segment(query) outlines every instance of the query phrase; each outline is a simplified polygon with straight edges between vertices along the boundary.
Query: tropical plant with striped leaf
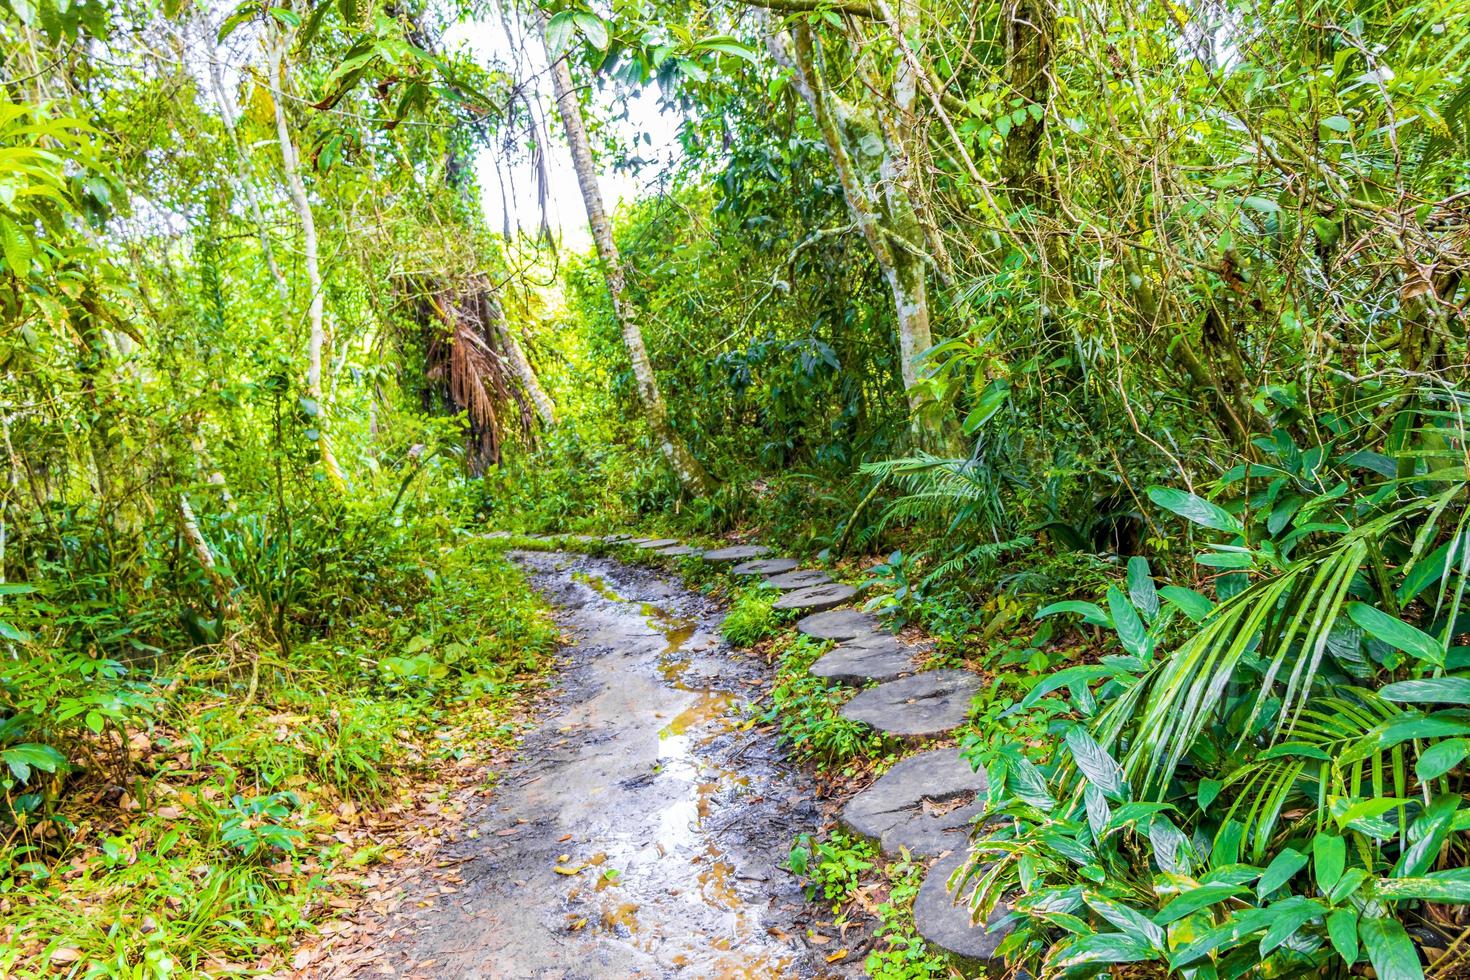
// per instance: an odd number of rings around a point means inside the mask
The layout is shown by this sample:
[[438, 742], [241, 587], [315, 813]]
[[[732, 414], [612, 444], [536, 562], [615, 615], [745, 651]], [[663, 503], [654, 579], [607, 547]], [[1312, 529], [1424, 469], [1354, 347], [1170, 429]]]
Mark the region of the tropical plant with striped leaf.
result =
[[[1328, 442], [1302, 452], [1285, 432], [1259, 441], [1260, 457], [1225, 474], [1210, 497], [1175, 488], [1152, 488], [1153, 503], [1188, 520], [1205, 543], [1197, 562], [1215, 571], [1215, 601], [1179, 586], [1154, 587], [1140, 558], [1130, 562], [1127, 589], [1111, 587], [1103, 604], [1064, 602], [1041, 609], [1039, 615], [1069, 614], [1115, 632], [1123, 653], [1064, 669], [1034, 688], [1028, 700], [1068, 690], [1073, 712], [1044, 765], [991, 759], [991, 803], [1005, 825], [979, 846], [969, 871], [977, 914], [1007, 900], [1025, 914], [1007, 945], [1012, 954], [1057, 975], [1085, 977], [1117, 963], [1154, 961], [1188, 977], [1341, 975], [1364, 961], [1381, 977], [1443, 976], [1469, 955], [1458, 905], [1470, 902], [1462, 786], [1470, 738], [1470, 648], [1455, 644], [1469, 630], [1462, 611], [1470, 569], [1470, 478], [1455, 417], [1462, 396], [1455, 392], [1441, 408], [1418, 402], [1409, 424], [1395, 424], [1384, 454], [1340, 451]], [[1190, 621], [1186, 631], [1174, 631], [1164, 607]]]

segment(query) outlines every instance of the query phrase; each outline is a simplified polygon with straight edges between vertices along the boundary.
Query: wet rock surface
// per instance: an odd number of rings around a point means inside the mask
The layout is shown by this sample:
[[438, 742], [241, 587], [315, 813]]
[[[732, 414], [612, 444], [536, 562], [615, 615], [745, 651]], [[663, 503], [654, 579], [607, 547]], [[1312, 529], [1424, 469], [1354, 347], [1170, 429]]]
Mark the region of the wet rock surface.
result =
[[887, 643], [875, 643], [871, 645], [856, 645], [850, 642], [837, 646], [819, 658], [809, 669], [810, 674], [836, 684], [860, 686], [872, 681], [882, 682], [893, 680], [917, 672], [911, 651], [890, 636]]
[[832, 579], [826, 572], [815, 569], [789, 571], [781, 574], [772, 575], [764, 579], [762, 584], [768, 587], [785, 590], [798, 589], [831, 583]]
[[800, 563], [794, 559], [786, 558], [767, 558], [741, 562], [730, 569], [730, 573], [743, 576], [780, 574], [798, 569]]
[[656, 549], [656, 553], [665, 556], [673, 556], [696, 555], [703, 554], [700, 550], [688, 545], [676, 543], [677, 544]]
[[857, 590], [851, 586], [836, 583], [803, 588], [788, 592], [779, 598], [772, 604], [774, 609], [803, 612], [827, 610], [851, 601], [857, 595]]
[[963, 864], [966, 856], [963, 851], [957, 851], [934, 862], [928, 871], [914, 902], [914, 915], [916, 928], [930, 944], [951, 954], [967, 965], [985, 970], [994, 959], [996, 950], [1010, 930], [1004, 920], [1008, 912], [1002, 902], [984, 924], [972, 924], [969, 910], [961, 896], [968, 894], [968, 886], [958, 896], [948, 890], [948, 880], [953, 872]]
[[771, 549], [765, 546], [755, 545], [738, 545], [713, 550], [706, 552], [703, 557], [707, 561], [719, 563], [743, 561], [762, 557], [769, 554]]
[[554, 553], [516, 553], [537, 588], [562, 610], [559, 620], [572, 639], [554, 709], [523, 742], [514, 765], [468, 824], [473, 834], [446, 847], [442, 859], [460, 862], [464, 887], [421, 908], [411, 901], [390, 943], [394, 959], [416, 976], [496, 978], [844, 977], [862, 975], [858, 965], [826, 965], [824, 950], [801, 939], [816, 908], [807, 904], [797, 880], [777, 866], [795, 836], [822, 824], [811, 780], [784, 761], [772, 737], [738, 727], [748, 691], [753, 697], [762, 672], [759, 661], [725, 647], [716, 632], [720, 614], [706, 600], [654, 574], [612, 561]]
[[957, 728], [967, 717], [972, 700], [981, 688], [981, 679], [971, 672], [955, 670], [933, 670], [878, 685], [859, 693], [841, 709], [842, 716], [851, 720], [863, 722], [888, 734], [907, 737], [939, 735]]
[[806, 616], [795, 624], [799, 632], [815, 638], [843, 641], [883, 631], [881, 625], [874, 615], [854, 609], [838, 609]]
[[867, 789], [852, 799], [842, 811], [841, 822], [851, 831], [877, 841], [884, 854], [895, 855], [902, 846], [915, 856], [929, 858], [966, 848], [971, 823], [984, 811], [985, 774], [974, 771], [953, 746], [924, 752], [902, 759]]

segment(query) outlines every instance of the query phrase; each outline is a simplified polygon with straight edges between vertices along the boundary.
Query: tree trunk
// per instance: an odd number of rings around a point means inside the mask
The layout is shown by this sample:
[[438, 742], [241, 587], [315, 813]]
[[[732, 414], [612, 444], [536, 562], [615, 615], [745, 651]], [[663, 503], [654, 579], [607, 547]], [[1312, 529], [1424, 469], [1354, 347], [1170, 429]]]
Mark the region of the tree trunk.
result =
[[548, 429], [554, 428], [556, 423], [554, 404], [540, 383], [536, 374], [507, 321], [497, 297], [488, 288], [484, 295], [488, 317], [496, 331], [507, 359], [530, 400], [543, 426]]
[[278, 137], [290, 196], [302, 226], [304, 262], [310, 296], [308, 311], [310, 330], [308, 351], [307, 391], [318, 411], [315, 417], [320, 455], [329, 483], [335, 493], [346, 493], [346, 483], [335, 456], [328, 432], [328, 412], [322, 392], [322, 365], [325, 342], [323, 285], [320, 273], [318, 242], [314, 218], [300, 170], [298, 154], [291, 138], [285, 107], [282, 76], [289, 39], [285, 32], [272, 27], [269, 48], [269, 86], [273, 104]]
[[710, 477], [673, 429], [663, 397], [650, 362], [634, 306], [626, 294], [626, 273], [605, 212], [580, 105], [566, 59], [553, 50], [546, 36], [546, 16], [538, 10], [536, 16], [550, 66], [555, 97], [573, 160], [593, 237], [602, 262], [616, 317], [631, 361], [639, 395], [650, 429], [683, 486], [697, 495], [706, 495], [712, 488]]
[[[893, 296], [901, 362], [901, 375], [908, 401], [913, 431], [921, 442], [932, 446], [939, 441], [936, 420], [924, 416], [930, 400], [920, 381], [916, 358], [933, 345], [927, 289], [926, 258], [920, 250], [925, 230], [907, 193], [908, 159], [902, 147], [895, 147], [885, 133], [859, 119], [828, 89], [817, 61], [812, 34], [806, 25], [798, 24], [790, 47], [780, 33], [767, 33], [768, 45], [777, 61], [792, 70], [797, 90], [808, 104], [830, 155], [854, 222], [861, 230]], [[850, 129], [863, 129], [878, 137], [884, 151], [872, 174], [866, 174], [859, 157], [864, 151], [860, 145], [850, 148], [842, 133]], [[906, 68], [900, 74], [897, 94], [901, 102], [912, 103], [913, 75]]]
[[286, 280], [276, 261], [269, 231], [250, 170], [248, 150], [239, 137], [235, 108], [226, 89], [219, 61], [214, 28], [201, 11], [197, 17], [204, 44], [210, 85], [224, 125], [235, 153], [236, 169], [239, 186], [257, 227], [263, 258], [283, 305], [289, 300], [289, 288]]

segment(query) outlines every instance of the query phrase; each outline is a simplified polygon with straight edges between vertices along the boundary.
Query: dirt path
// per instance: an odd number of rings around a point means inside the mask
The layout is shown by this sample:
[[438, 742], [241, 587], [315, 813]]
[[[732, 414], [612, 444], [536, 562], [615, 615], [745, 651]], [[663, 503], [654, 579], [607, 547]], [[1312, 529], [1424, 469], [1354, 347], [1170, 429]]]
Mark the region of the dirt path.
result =
[[778, 868], [796, 832], [814, 830], [821, 821], [808, 780], [783, 764], [771, 738], [740, 726], [762, 665], [723, 644], [717, 633], [719, 614], [705, 599], [656, 574], [608, 560], [556, 553], [517, 553], [536, 587], [561, 610], [559, 619], [573, 641], [556, 708], [525, 740], [515, 764], [481, 810], [467, 818], [463, 837], [440, 855], [459, 864], [461, 884], [455, 894], [407, 902], [385, 927], [386, 947], [377, 963], [401, 975], [459, 978], [818, 977], [858, 975], [853, 968], [827, 967], [821, 952], [801, 939], [812, 912], [793, 877]]

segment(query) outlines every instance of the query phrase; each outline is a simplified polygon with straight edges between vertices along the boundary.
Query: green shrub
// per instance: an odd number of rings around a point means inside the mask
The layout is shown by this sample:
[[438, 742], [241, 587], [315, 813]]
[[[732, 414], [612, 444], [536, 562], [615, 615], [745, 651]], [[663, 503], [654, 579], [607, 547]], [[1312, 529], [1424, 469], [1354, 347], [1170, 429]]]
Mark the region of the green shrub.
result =
[[772, 606], [778, 594], [771, 589], [747, 588], [738, 594], [721, 624], [721, 634], [731, 644], [742, 647], [752, 646], [777, 634], [784, 622], [781, 616]]
[[805, 636], [794, 636], [780, 654], [770, 704], [762, 720], [778, 725], [782, 739], [796, 758], [811, 761], [824, 768], [840, 767], [853, 759], [877, 754], [885, 747], [883, 738], [867, 726], [841, 717], [839, 711], [844, 702], [843, 689], [832, 687], [807, 672], [825, 646]]

